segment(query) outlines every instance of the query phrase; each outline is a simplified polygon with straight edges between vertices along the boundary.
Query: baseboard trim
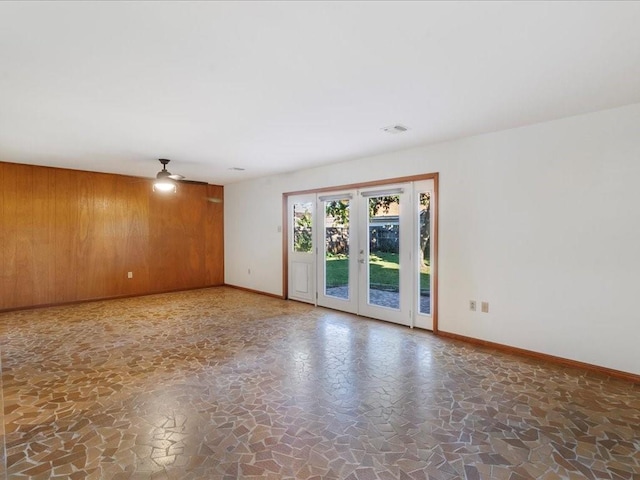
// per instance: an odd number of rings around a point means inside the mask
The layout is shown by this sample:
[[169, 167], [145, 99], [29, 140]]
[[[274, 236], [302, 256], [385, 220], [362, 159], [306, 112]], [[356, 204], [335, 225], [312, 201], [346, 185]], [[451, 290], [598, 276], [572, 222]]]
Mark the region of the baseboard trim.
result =
[[248, 292], [262, 295], [278, 299], [284, 300], [286, 299], [283, 295], [279, 295], [266, 292], [248, 288], [231, 284], [226, 284], [225, 282], [224, 286], [239, 290]]
[[452, 333], [439, 330], [436, 335], [447, 338], [494, 349], [506, 353], [529, 357], [548, 362], [560, 365], [579, 369], [593, 373], [604, 375], [636, 383], [640, 383], [640, 375], [578, 361], [543, 353], [520, 348]]
[[0, 309], [0, 313], [5, 313], [38, 309], [65, 306], [77, 305], [87, 303], [131, 298], [181, 292], [220, 287], [225, 286], [222, 284], [218, 284], [214, 285], [208, 285], [195, 287], [175, 289], [150, 292], [133, 294], [128, 294], [104, 297], [100, 297], [76, 300], [63, 302], [44, 304], [30, 305], [17, 307], [13, 307], [4, 309]]

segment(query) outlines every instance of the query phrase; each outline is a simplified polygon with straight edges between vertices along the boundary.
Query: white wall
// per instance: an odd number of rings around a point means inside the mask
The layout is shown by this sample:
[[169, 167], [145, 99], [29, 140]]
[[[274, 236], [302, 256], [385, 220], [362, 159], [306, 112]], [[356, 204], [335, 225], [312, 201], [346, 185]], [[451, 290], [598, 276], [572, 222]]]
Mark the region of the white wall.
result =
[[[282, 239], [277, 230], [282, 221], [282, 193], [306, 189], [433, 172], [440, 172], [439, 237], [439, 329], [446, 331], [638, 374], [640, 365], [640, 103], [625, 107], [328, 166], [225, 186], [225, 283], [282, 295]], [[490, 301], [490, 314], [468, 311], [468, 300]]]

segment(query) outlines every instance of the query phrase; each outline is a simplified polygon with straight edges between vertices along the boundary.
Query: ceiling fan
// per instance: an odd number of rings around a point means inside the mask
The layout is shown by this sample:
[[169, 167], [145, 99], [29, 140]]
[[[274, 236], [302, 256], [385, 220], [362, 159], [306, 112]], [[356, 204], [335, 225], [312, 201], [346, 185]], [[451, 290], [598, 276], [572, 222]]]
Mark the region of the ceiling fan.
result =
[[[184, 176], [177, 174], [173, 174], [167, 170], [167, 164], [171, 161], [168, 159], [158, 159], [163, 166], [162, 170], [157, 173], [153, 186], [153, 191], [168, 192], [176, 192], [176, 182], [203, 185], [208, 185], [207, 182], [191, 180], [187, 180]], [[212, 197], [206, 197], [206, 201], [213, 203], [222, 203], [222, 198]]]
[[167, 164], [171, 161], [168, 159], [159, 159], [159, 161], [163, 166], [162, 170], [157, 173], [155, 183], [154, 181], [153, 187], [154, 191], [169, 192], [176, 192], [176, 182], [207, 185], [207, 182], [188, 180], [183, 176], [178, 174], [173, 174], [167, 170]]

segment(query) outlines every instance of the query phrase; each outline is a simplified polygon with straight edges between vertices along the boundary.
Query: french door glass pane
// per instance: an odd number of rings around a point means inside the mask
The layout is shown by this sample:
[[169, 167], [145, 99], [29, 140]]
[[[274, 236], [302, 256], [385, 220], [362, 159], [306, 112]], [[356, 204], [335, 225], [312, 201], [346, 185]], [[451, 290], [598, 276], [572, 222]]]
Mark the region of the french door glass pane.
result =
[[399, 205], [400, 199], [399, 195], [368, 197], [368, 239], [369, 247], [368, 276], [368, 301], [370, 305], [382, 306], [399, 310], [400, 302], [399, 226]]
[[328, 201], [324, 202], [325, 221], [325, 295], [349, 300], [349, 226], [350, 199], [346, 199]]
[[431, 314], [431, 284], [430, 286], [431, 272], [430, 246], [431, 240], [430, 234], [431, 228], [431, 192], [424, 192], [419, 194], [419, 245], [418, 266], [420, 274], [419, 277], [419, 312], [423, 314]]
[[304, 202], [302, 203], [293, 203], [293, 243], [292, 247], [294, 252], [305, 253], [311, 253], [313, 248], [312, 221], [312, 216], [313, 202]]

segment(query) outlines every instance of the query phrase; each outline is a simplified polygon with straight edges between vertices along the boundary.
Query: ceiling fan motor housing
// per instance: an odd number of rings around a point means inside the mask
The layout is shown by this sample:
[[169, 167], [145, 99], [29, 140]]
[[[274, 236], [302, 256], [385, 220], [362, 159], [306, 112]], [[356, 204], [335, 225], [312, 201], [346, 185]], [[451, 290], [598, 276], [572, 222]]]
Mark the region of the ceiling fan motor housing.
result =
[[185, 177], [181, 175], [177, 174], [171, 174], [166, 168], [167, 164], [171, 161], [168, 159], [158, 159], [163, 166], [163, 169], [157, 173], [156, 178], [159, 180], [163, 180], [182, 181]]
[[159, 159], [160, 162], [163, 166], [162, 170], [158, 173], [156, 177], [158, 179], [162, 179], [167, 178], [172, 174], [166, 169], [166, 165], [171, 161], [168, 159]]

